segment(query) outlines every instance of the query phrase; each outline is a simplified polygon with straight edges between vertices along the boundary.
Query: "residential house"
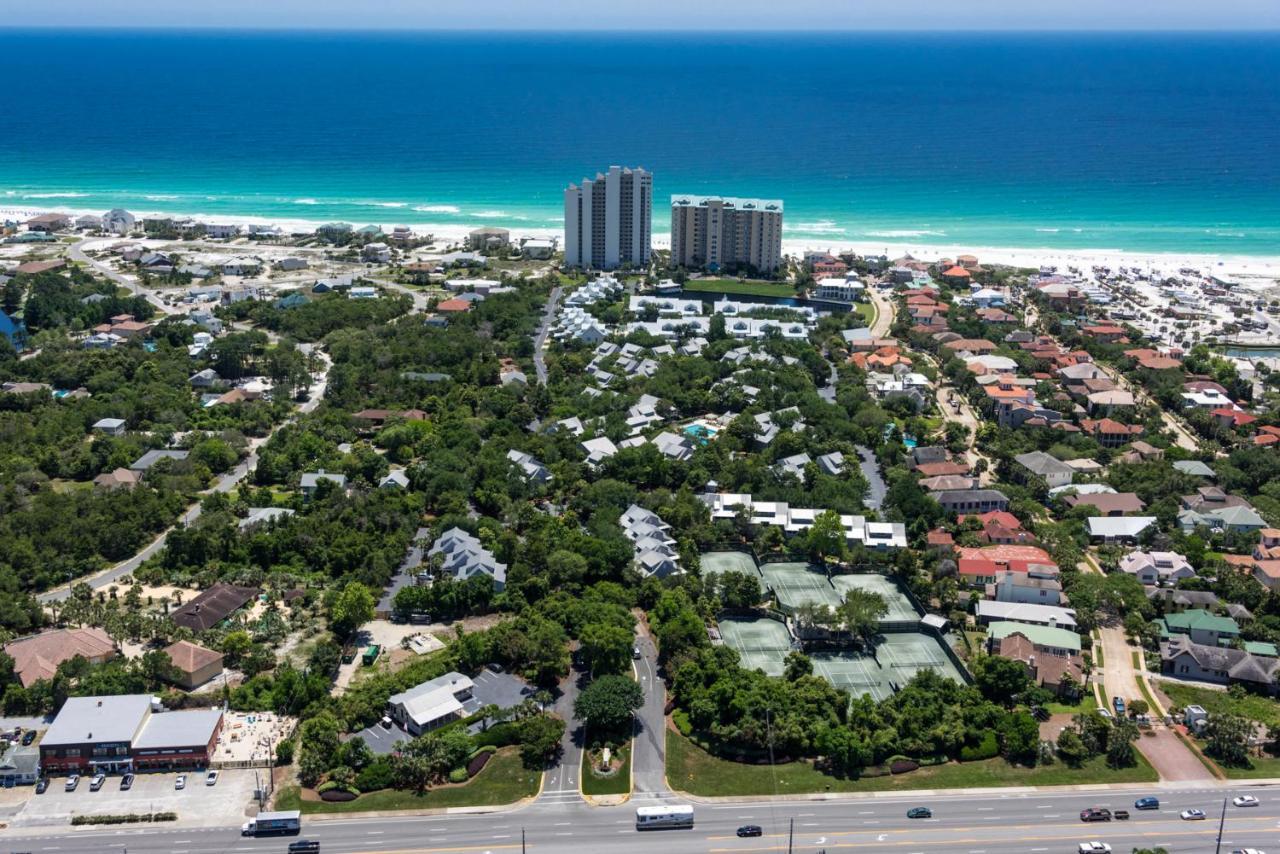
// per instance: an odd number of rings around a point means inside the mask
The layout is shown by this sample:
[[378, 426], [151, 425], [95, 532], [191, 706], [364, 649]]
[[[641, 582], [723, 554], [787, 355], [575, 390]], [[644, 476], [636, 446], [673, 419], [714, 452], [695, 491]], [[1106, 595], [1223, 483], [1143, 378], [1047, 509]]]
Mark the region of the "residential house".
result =
[[1041, 451], [1035, 451], [1015, 456], [1015, 462], [1032, 475], [1036, 476], [1044, 480], [1050, 488], [1070, 484], [1075, 473], [1074, 469], [1052, 456]]
[[1081, 506], [1090, 507], [1100, 516], [1123, 516], [1127, 514], [1141, 512], [1147, 505], [1134, 493], [1112, 493], [1071, 494], [1064, 497], [1063, 501], [1069, 507], [1073, 508]]
[[1192, 609], [1166, 615], [1157, 621], [1160, 625], [1162, 638], [1174, 635], [1185, 635], [1194, 643], [1212, 646], [1220, 646], [1229, 645], [1241, 632], [1235, 619], [1216, 615], [1205, 609]]
[[1019, 662], [1025, 666], [1032, 683], [1061, 696], [1075, 696], [1086, 682], [1083, 669], [1083, 657], [1078, 653], [1062, 656], [1044, 653], [1036, 639], [1027, 635], [1034, 635], [1039, 627], [1027, 626], [1028, 631], [1015, 631], [1002, 637], [994, 652], [1004, 658]]
[[513, 449], [507, 453], [507, 459], [519, 468], [526, 479], [538, 483], [546, 483], [550, 481], [552, 476], [548, 469], [539, 461], [530, 454]]
[[983, 599], [976, 602], [976, 616], [979, 625], [988, 625], [993, 622], [1010, 622], [1076, 630], [1077, 622], [1074, 610], [1059, 606]]
[[1144, 431], [1141, 425], [1129, 425], [1121, 423], [1109, 418], [1096, 419], [1082, 419], [1079, 426], [1082, 432], [1093, 437], [1102, 447], [1115, 448], [1127, 444], [1137, 437], [1141, 436]]
[[1140, 516], [1126, 517], [1094, 516], [1087, 519], [1086, 525], [1090, 538], [1096, 542], [1111, 544], [1136, 544], [1142, 533], [1156, 524], [1156, 517]]
[[168, 656], [173, 672], [170, 681], [187, 690], [192, 690], [211, 681], [223, 672], [223, 654], [185, 640], [181, 640], [172, 644], [163, 651]]
[[189, 629], [194, 632], [204, 631], [218, 625], [249, 603], [255, 600], [260, 592], [260, 588], [232, 585], [219, 582], [201, 593], [185, 604], [177, 607], [170, 615], [176, 625]]
[[1006, 511], [1010, 501], [1004, 493], [993, 489], [971, 489], [969, 490], [952, 490], [930, 493], [930, 497], [937, 501], [948, 512], [956, 515], [986, 513], [992, 511]]
[[497, 561], [492, 552], [482, 544], [478, 538], [462, 529], [455, 527], [443, 532], [427, 553], [428, 558], [438, 558], [432, 562], [438, 570], [449, 574], [457, 581], [465, 581], [478, 576], [486, 576], [492, 579], [494, 590], [500, 592], [505, 586], [507, 565]]
[[669, 534], [670, 527], [655, 513], [632, 503], [618, 520], [625, 536], [633, 542], [635, 566], [644, 576], [662, 578], [680, 572], [679, 557], [675, 541]]
[[117, 208], [109, 211], [102, 216], [101, 230], [119, 235], [126, 235], [136, 228], [136, 219], [132, 214], [124, 209]]
[[137, 485], [141, 480], [141, 474], [125, 468], [117, 468], [112, 471], [99, 474], [93, 481], [96, 488], [108, 491], [121, 488], [130, 489]]
[[1215, 610], [1219, 604], [1219, 599], [1215, 594], [1209, 591], [1193, 591], [1159, 587], [1150, 587], [1145, 591], [1149, 601], [1157, 604], [1162, 613], [1177, 612], [1193, 609]]
[[1255, 688], [1266, 694], [1275, 694], [1277, 673], [1280, 669], [1280, 659], [1257, 655], [1244, 650], [1195, 643], [1185, 636], [1175, 636], [1161, 642], [1161, 672], [1172, 677], [1226, 685], [1241, 684]]
[[619, 449], [608, 437], [602, 436], [580, 442], [580, 446], [586, 455], [586, 463], [594, 468], [617, 454]]
[[964, 522], [974, 518], [982, 527], [978, 536], [984, 543], [1018, 545], [1035, 543], [1035, 539], [1031, 532], [1024, 530], [1019, 519], [1008, 511], [991, 511], [991, 512], [961, 517], [959, 521]]
[[996, 601], [1011, 603], [1051, 605], [1056, 606], [1061, 603], [1063, 585], [1056, 579], [1036, 577], [1026, 573], [1021, 573], [1005, 570], [998, 575], [992, 587]]
[[1172, 586], [1179, 580], [1196, 577], [1196, 572], [1184, 556], [1174, 552], [1152, 551], [1154, 552], [1134, 551], [1121, 558], [1118, 565], [1119, 570], [1136, 577], [1145, 586], [1163, 585]]
[[669, 432], [662, 432], [653, 438], [652, 442], [662, 454], [672, 459], [680, 461], [686, 461], [692, 457], [695, 449], [693, 443], [685, 436]]
[[338, 490], [346, 490], [347, 480], [344, 474], [327, 472], [322, 468], [316, 472], [308, 472], [301, 475], [300, 482], [300, 488], [305, 501], [310, 501], [318, 491], [322, 482], [328, 482], [334, 484]]
[[995, 654], [999, 649], [1000, 642], [1011, 635], [1020, 634], [1032, 644], [1035, 654], [1040, 655], [1067, 658], [1080, 655], [1082, 649], [1080, 636], [1076, 632], [1063, 628], [1008, 622], [992, 622], [988, 628], [988, 637], [989, 651]]
[[168, 460], [174, 463], [185, 461], [189, 455], [189, 451], [183, 450], [150, 450], [129, 465], [130, 470], [142, 474], [151, 470], [155, 465], [163, 460]]
[[3, 650], [13, 661], [13, 674], [23, 686], [29, 689], [36, 681], [53, 679], [59, 665], [76, 657], [80, 657], [92, 664], [101, 664], [116, 656], [117, 650], [115, 642], [101, 629], [94, 627], [69, 629], [53, 629], [11, 641], [3, 646]]
[[1178, 522], [1184, 533], [1189, 533], [1202, 526], [1214, 531], [1242, 532], [1259, 531], [1268, 525], [1245, 498], [1228, 494], [1216, 486], [1199, 487], [1194, 495], [1182, 496]]
[[116, 437], [125, 435], [127, 429], [126, 420], [117, 418], [102, 418], [93, 424], [92, 429], [94, 432]]

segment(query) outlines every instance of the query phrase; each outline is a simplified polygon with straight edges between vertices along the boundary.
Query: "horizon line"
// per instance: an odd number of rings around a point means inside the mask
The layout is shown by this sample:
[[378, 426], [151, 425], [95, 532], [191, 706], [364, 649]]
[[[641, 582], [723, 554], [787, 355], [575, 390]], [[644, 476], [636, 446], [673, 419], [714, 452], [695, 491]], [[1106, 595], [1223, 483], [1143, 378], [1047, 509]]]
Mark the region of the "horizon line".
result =
[[315, 26], [273, 25], [245, 26], [213, 24], [161, 24], [149, 25], [115, 24], [78, 25], [44, 24], [0, 25], [0, 32], [40, 31], [45, 32], [215, 32], [238, 33], [369, 33], [392, 34], [453, 33], [480, 34], [600, 34], [633, 35], [653, 34], [670, 35], [692, 34], [761, 35], [782, 32], [789, 34], [824, 35], [879, 34], [939, 35], [973, 34], [1098, 35], [1113, 34], [1138, 35], [1191, 34], [1280, 36], [1280, 26], [1259, 28], [1233, 27], [1101, 27], [1095, 28], [1067, 27], [954, 27], [944, 28], [862, 27], [858, 28], [805, 26], [795, 27], [760, 26], [729, 29], [708, 27], [679, 28], [567, 27], [480, 28], [467, 26], [445, 27], [368, 27], [356, 25], [319, 25]]

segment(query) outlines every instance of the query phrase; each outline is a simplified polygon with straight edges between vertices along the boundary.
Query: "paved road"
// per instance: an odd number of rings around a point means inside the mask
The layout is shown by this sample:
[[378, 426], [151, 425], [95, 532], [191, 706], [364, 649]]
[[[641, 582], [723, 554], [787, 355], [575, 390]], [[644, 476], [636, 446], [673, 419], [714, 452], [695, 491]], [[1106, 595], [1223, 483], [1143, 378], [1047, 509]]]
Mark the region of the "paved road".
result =
[[[95, 590], [107, 587], [133, 572], [162, 549], [170, 532], [178, 525], [190, 525], [202, 514], [202, 503], [198, 499], [180, 517], [174, 526], [167, 528], [135, 555], [87, 578], [77, 578], [67, 584], [38, 595], [37, 599], [42, 603], [62, 601], [69, 597], [71, 588], [75, 583], [84, 582]], [[267, 436], [249, 440], [249, 455], [231, 470], [220, 476], [213, 485], [201, 492], [201, 496], [232, 491], [256, 467], [258, 459], [257, 452], [282, 426], [296, 422], [296, 414], [275, 426]], [[323, 369], [314, 375], [310, 398], [298, 408], [297, 414], [311, 413], [320, 404], [327, 388], [327, 375], [332, 361], [323, 351], [315, 351]], [[298, 345], [309, 349], [310, 345]]]
[[645, 705], [637, 712], [632, 764], [632, 798], [637, 799], [661, 796], [668, 793], [665, 776], [665, 708], [666, 702], [665, 685], [659, 674], [657, 648], [645, 624], [641, 621], [636, 642], [642, 657], [634, 662], [636, 676], [644, 692]]
[[540, 806], [566, 806], [582, 803], [580, 777], [585, 738], [585, 731], [573, 716], [573, 704], [587, 680], [586, 672], [578, 668], [576, 662], [571, 668], [570, 674], [559, 686], [560, 692], [553, 707], [554, 712], [567, 723], [561, 745], [561, 754], [557, 765], [546, 770], [544, 774], [542, 789], [537, 801]]
[[562, 291], [561, 286], [556, 286], [550, 292], [540, 325], [534, 340], [534, 361], [538, 385], [546, 385], [547, 379], [547, 372], [544, 357], [544, 349], [551, 324], [554, 320], [557, 304]]
[[[1228, 808], [1223, 852], [1239, 847], [1274, 848], [1280, 816], [1280, 790], [1254, 787], [1155, 790], [1121, 785], [1105, 793], [1024, 791], [870, 796], [832, 801], [783, 801], [721, 802], [697, 805], [695, 829], [641, 834], [634, 830], [634, 804], [596, 809], [582, 803], [545, 808], [541, 801], [491, 813], [360, 818], [304, 819], [304, 838], [320, 840], [324, 854], [374, 854], [519, 852], [523, 830], [527, 850], [559, 854], [666, 854], [788, 851], [788, 827], [794, 820], [794, 854], [845, 851], [963, 854], [1025, 854], [1029, 852], [1074, 852], [1080, 841], [1101, 840], [1112, 845], [1117, 854], [1139, 847], [1163, 846], [1173, 854], [1213, 852], [1223, 797], [1248, 792], [1258, 795], [1263, 805], [1252, 809]], [[0, 833], [0, 844], [13, 851], [109, 854], [126, 850], [132, 854], [221, 854], [225, 852], [284, 852], [289, 840], [240, 838], [237, 828], [155, 828], [75, 832], [66, 827], [22, 837], [13, 831]], [[1078, 812], [1089, 806], [1131, 807], [1134, 797], [1157, 793], [1162, 801], [1160, 811], [1134, 812], [1130, 821], [1082, 824]], [[750, 822], [766, 829], [763, 838], [738, 839], [734, 829]], [[933, 820], [906, 820], [906, 809], [924, 803], [934, 810]], [[1213, 818], [1197, 822], [1180, 821], [1177, 812], [1192, 807], [1205, 810]]]
[[886, 337], [894, 322], [896, 311], [896, 300], [889, 299], [875, 287], [867, 289], [872, 302], [877, 308], [877, 316], [870, 328], [873, 337]]
[[879, 510], [887, 493], [887, 486], [883, 478], [878, 460], [869, 448], [860, 445], [855, 447], [859, 457], [859, 467], [868, 484], [868, 491], [864, 504], [868, 509]]

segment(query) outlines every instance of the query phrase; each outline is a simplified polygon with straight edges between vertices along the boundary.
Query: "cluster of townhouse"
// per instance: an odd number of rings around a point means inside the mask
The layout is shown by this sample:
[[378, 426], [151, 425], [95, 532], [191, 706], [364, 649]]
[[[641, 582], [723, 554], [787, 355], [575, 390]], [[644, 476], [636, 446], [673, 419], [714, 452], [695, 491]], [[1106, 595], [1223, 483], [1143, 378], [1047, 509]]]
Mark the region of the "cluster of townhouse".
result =
[[670, 527], [657, 514], [633, 503], [621, 515], [619, 522], [625, 536], [634, 544], [634, 564], [638, 571], [646, 577], [664, 578], [681, 572], [680, 559], [675, 540], [669, 535]]
[[[784, 502], [754, 500], [750, 494], [722, 493], [714, 491], [716, 484], [709, 484], [707, 491], [699, 495], [699, 499], [708, 506], [712, 520], [734, 520], [744, 513], [751, 526], [758, 528], [768, 526], [779, 528], [789, 537], [809, 529], [825, 510], [816, 508], [795, 508]], [[906, 528], [902, 523], [868, 521], [865, 516], [841, 514], [839, 518], [844, 531], [847, 544], [882, 551], [907, 547]]]

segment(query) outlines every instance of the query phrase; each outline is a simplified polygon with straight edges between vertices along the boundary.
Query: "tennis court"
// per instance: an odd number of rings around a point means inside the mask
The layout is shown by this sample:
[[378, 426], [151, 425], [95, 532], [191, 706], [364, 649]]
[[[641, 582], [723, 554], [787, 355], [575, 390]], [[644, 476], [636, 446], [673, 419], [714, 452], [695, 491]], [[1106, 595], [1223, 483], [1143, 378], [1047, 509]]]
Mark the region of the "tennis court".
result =
[[823, 605], [833, 608], [839, 605], [843, 600], [829, 581], [824, 572], [813, 569], [807, 563], [769, 563], [760, 568], [766, 585], [774, 591], [783, 610], [790, 612], [801, 606], [812, 604]]
[[785, 657], [791, 648], [791, 637], [785, 626], [776, 620], [761, 618], [725, 618], [719, 621], [719, 629], [724, 642], [739, 653], [741, 664], [746, 669], [762, 669], [767, 675], [776, 676], [783, 674]]
[[750, 575], [759, 575], [759, 570], [753, 557], [748, 553], [734, 551], [704, 553], [700, 554], [700, 563], [703, 574], [717, 574], [730, 571], [734, 571]]
[[885, 622], [905, 622], [918, 621], [920, 616], [908, 598], [901, 590], [895, 581], [885, 576], [874, 574], [860, 574], [858, 575], [839, 575], [832, 577], [831, 582], [840, 601], [844, 600], [845, 595], [851, 590], [858, 589], [876, 593], [882, 596], [888, 606], [888, 612], [881, 620]]
[[927, 635], [914, 633], [892, 633], [879, 637], [874, 656], [845, 651], [812, 653], [811, 657], [816, 672], [837, 687], [847, 690], [855, 697], [868, 693], [876, 700], [884, 699], [903, 686], [918, 672], [925, 669], [932, 669], [944, 677], [963, 683], [963, 679], [935, 638]]

